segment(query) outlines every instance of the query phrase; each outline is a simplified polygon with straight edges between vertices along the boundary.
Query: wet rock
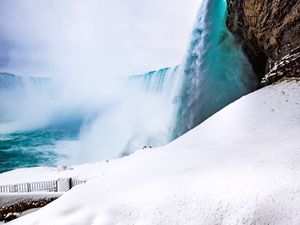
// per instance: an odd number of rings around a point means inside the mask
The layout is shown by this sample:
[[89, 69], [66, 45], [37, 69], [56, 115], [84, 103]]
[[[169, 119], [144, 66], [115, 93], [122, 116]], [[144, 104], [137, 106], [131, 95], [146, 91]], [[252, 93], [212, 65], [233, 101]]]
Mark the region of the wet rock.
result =
[[300, 38], [300, 0], [227, 0], [228, 4], [228, 16], [227, 25], [229, 29], [242, 43], [246, 53], [250, 60], [257, 75], [262, 81], [263, 86], [273, 83], [284, 77], [299, 77], [300, 57], [299, 58]]
[[6, 223], [18, 218], [20, 215], [20, 213], [9, 213], [5, 216], [4, 221]]

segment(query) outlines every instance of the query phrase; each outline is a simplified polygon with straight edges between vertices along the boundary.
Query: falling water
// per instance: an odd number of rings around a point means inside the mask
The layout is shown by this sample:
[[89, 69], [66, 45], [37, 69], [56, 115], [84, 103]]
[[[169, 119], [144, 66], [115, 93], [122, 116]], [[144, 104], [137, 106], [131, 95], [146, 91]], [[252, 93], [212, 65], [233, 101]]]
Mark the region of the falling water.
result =
[[178, 105], [172, 138], [176, 138], [193, 128], [227, 105], [244, 95], [254, 90], [257, 86], [257, 82], [251, 66], [241, 49], [241, 47], [235, 40], [233, 36], [226, 27], [227, 5], [225, 0], [203, 0], [200, 7], [195, 25], [192, 34], [189, 48], [183, 64], [182, 80], [180, 90], [178, 94]]
[[[72, 164], [119, 157], [130, 154], [145, 145], [158, 146], [166, 144], [193, 128], [230, 103], [255, 89], [257, 84], [250, 64], [242, 51], [240, 46], [226, 27], [226, 20], [227, 6], [225, 0], [202, 0], [185, 59], [180, 65], [173, 68], [166, 68], [139, 75], [129, 77], [113, 94], [99, 94], [96, 90], [95, 95], [82, 96], [82, 92], [74, 94], [67, 89], [62, 92], [53, 91], [54, 86], [44, 85], [44, 81], [37, 79], [27, 80], [30, 85], [23, 85], [26, 79], [4, 73], [0, 78], [0, 122], [0, 172], [9, 169], [27, 166], [50, 165], [56, 165], [56, 156], [64, 153]], [[14, 124], [24, 120], [28, 126], [16, 127], [13, 132], [8, 132], [2, 120], [8, 120]], [[65, 145], [59, 144], [62, 140], [72, 144], [68, 146], [68, 152], [63, 149]], [[16, 87], [26, 86], [26, 91], [16, 91]], [[10, 89], [10, 95], [3, 94]], [[118, 86], [113, 83], [105, 86]]]

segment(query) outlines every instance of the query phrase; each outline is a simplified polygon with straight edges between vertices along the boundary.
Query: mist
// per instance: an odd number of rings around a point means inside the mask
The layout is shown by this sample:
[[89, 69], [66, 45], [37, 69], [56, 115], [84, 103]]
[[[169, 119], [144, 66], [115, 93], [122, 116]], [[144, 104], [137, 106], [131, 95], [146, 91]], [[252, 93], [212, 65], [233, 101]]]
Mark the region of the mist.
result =
[[60, 76], [74, 78], [78, 77], [82, 80], [91, 76], [100, 78], [104, 77], [133, 75], [168, 66], [174, 66], [180, 63], [184, 55], [190, 33], [197, 10], [199, 0], [172, 0], [130, 0], [125, 2], [121, 0], [91, 0], [87, 1], [77, 0], [64, 0], [59, 2], [48, 0], [17, 0], [13, 1], [7, 0], [0, 0], [0, 28], [1, 36], [0, 40], [1, 58], [0, 69], [18, 74], [41, 76]]
[[[78, 123], [78, 141], [62, 141], [57, 144], [56, 151], [66, 155], [70, 164], [87, 162], [124, 156], [145, 145], [157, 146], [165, 144], [169, 141], [170, 125], [174, 111], [173, 96], [168, 93], [148, 92], [143, 89], [143, 81], [137, 86], [128, 85], [128, 77], [154, 70], [180, 64], [183, 59], [199, 1], [168, 0], [164, 1], [154, 0], [131, 0], [126, 2], [119, 0], [92, 0], [88, 1], [74, 0], [65, 0], [58, 3], [50, 0], [18, 0], [14, 1], [2, 0], [0, 4], [0, 52], [0, 71], [8, 71], [16, 74], [51, 78], [51, 83], [42, 87], [25, 84], [23, 88], [5, 93], [0, 93], [0, 112], [5, 116], [9, 115], [8, 122], [0, 123], [0, 133], [19, 132], [66, 124]], [[171, 74], [165, 74], [167, 80], [172, 79]], [[174, 84], [171, 89], [177, 89]]]

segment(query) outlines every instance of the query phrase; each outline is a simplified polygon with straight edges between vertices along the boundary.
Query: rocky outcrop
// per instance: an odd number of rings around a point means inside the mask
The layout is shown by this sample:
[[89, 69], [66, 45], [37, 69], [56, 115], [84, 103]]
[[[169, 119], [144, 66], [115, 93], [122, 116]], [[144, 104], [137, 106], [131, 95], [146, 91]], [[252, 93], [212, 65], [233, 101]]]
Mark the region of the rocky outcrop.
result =
[[228, 17], [227, 24], [230, 31], [241, 41], [257, 75], [262, 81], [262, 85], [267, 85], [275, 82], [284, 77], [300, 77], [300, 0], [227, 0], [228, 4]]
[[44, 207], [45, 206], [58, 198], [59, 197], [47, 197], [36, 200], [32, 199], [22, 199], [15, 201], [8, 203], [10, 204], [5, 204], [1, 205], [0, 210], [0, 221], [4, 221], [5, 219], [9, 217], [10, 218], [14, 216], [16, 212], [17, 213], [20, 214], [25, 211], [31, 209]]

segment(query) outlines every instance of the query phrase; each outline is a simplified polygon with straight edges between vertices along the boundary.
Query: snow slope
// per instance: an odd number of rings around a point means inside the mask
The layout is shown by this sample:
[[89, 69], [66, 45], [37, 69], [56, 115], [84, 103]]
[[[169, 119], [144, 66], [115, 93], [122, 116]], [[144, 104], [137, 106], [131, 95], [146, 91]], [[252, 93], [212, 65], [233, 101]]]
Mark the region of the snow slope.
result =
[[67, 168], [60, 167], [56, 168], [42, 167], [18, 169], [0, 174], [0, 185], [18, 184], [21, 183], [36, 182], [54, 180], [61, 178], [73, 178], [81, 180], [93, 179], [99, 176], [99, 169], [106, 166], [107, 162], [103, 160], [103, 162], [94, 163], [81, 165], [74, 167], [65, 167]]
[[91, 171], [99, 176], [82, 185], [76, 187], [56, 201], [37, 212], [14, 221], [10, 224], [35, 225], [100, 225], [105, 224], [116, 225], [139, 224], [143, 225], [164, 224], [194, 224], [213, 225], [220, 224], [225, 225], [242, 224], [246, 225], [261, 224], [283, 225], [300, 224], [300, 103], [300, 82], [289, 82], [267, 87], [240, 99], [219, 112], [196, 128], [165, 147], [149, 150], [141, 150], [128, 157], [107, 163], [100, 163], [96, 165], [98, 171]]

